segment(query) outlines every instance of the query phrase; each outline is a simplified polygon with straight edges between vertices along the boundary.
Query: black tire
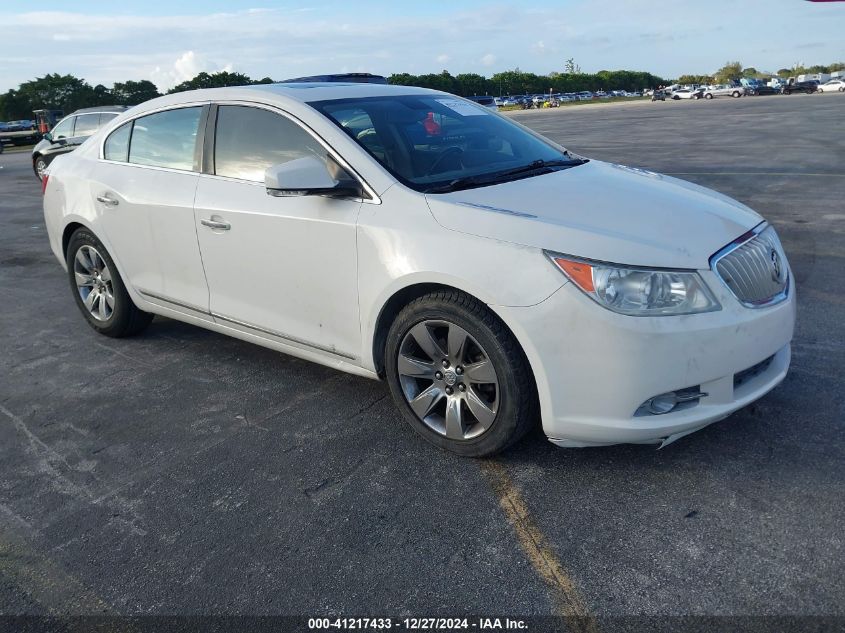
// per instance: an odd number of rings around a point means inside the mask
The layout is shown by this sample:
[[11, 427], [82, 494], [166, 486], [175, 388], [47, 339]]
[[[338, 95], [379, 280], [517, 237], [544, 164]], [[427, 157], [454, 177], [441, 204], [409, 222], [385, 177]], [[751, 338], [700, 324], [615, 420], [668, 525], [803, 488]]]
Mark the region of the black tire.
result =
[[742, 94], [738, 91], [733, 91], [735, 92], [732, 92], [731, 96], [735, 98], [739, 98], [741, 95]]
[[[103, 335], [116, 338], [131, 336], [143, 331], [153, 319], [153, 315], [139, 309], [132, 301], [110, 255], [96, 236], [86, 228], [80, 228], [75, 231], [69, 241], [66, 256], [69, 283], [77, 305], [88, 323], [94, 330]], [[74, 265], [78, 252], [84, 246], [93, 247], [101, 257], [111, 274], [111, 286], [114, 303], [111, 315], [106, 320], [97, 320], [86, 307], [76, 283]]]
[[43, 163], [43, 169], [46, 169], [49, 165], [51, 161], [49, 158], [39, 154], [33, 161], [33, 169], [36, 176], [40, 181], [43, 179], [39, 170], [39, 163]]
[[[538, 406], [533, 373], [522, 349], [505, 325], [485, 305], [462, 292], [445, 290], [425, 295], [411, 302], [396, 317], [389, 330], [385, 352], [386, 380], [395, 403], [413, 429], [427, 441], [439, 447], [462, 456], [473, 457], [487, 457], [500, 452], [521, 439], [538, 421]], [[402, 342], [413, 327], [430, 320], [447, 322], [465, 330], [478, 344], [494, 368], [498, 379], [498, 408], [491, 424], [479, 435], [470, 439], [451, 439], [433, 429], [416, 415], [407, 400], [399, 376], [398, 359]]]
[[704, 95], [704, 98], [709, 100], [712, 99], [713, 99], [713, 95], [709, 93], [708, 93]]

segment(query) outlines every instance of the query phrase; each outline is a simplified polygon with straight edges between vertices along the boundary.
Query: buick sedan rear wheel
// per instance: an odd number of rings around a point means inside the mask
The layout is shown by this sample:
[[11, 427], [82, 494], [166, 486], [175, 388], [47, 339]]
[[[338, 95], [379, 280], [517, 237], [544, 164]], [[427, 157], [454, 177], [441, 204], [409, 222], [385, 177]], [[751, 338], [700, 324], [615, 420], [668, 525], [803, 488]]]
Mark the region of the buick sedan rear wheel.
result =
[[455, 291], [443, 291], [424, 296], [412, 302], [399, 314], [389, 330], [385, 364], [387, 381], [395, 401], [412, 427], [429, 442], [461, 455], [478, 457], [495, 454], [517, 441], [537, 422], [537, 409], [533, 376], [524, 354], [511, 333], [488, 308], [468, 295]]
[[89, 325], [100, 334], [112, 337], [121, 337], [133, 335], [145, 329], [152, 320], [153, 315], [142, 311], [133, 303], [119, 274], [113, 260], [103, 245], [95, 235], [85, 228], [80, 228], [71, 237], [69, 241], [66, 260], [69, 279], [76, 303]]

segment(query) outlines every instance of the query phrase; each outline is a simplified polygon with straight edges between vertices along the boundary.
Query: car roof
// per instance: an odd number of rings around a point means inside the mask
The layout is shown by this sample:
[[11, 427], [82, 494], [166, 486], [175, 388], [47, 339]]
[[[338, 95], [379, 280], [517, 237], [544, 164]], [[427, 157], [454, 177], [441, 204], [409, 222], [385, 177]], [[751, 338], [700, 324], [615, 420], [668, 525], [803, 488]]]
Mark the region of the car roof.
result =
[[102, 106], [83, 108], [73, 111], [69, 116], [88, 113], [98, 113], [113, 112], [120, 113], [127, 110], [129, 106], [119, 105], [112, 106]]
[[132, 109], [133, 114], [184, 103], [195, 103], [210, 100], [253, 101], [290, 106], [292, 101], [304, 104], [321, 101], [339, 99], [407, 95], [453, 95], [429, 89], [406, 86], [350, 82], [303, 82], [299, 83], [260, 84], [234, 87], [213, 88], [179, 92], [163, 96], [146, 102]]

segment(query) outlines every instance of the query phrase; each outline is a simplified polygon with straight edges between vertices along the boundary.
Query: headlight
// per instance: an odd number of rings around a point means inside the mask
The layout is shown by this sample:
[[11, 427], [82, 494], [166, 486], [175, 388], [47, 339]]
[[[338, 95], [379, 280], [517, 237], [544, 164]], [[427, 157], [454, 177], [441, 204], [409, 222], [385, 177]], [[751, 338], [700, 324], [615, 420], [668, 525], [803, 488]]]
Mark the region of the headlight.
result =
[[722, 308], [697, 272], [691, 271], [640, 268], [614, 264], [581, 260], [553, 253], [546, 253], [552, 262], [580, 289], [603, 307], [622, 314], [637, 316], [681, 315], [714, 311]]

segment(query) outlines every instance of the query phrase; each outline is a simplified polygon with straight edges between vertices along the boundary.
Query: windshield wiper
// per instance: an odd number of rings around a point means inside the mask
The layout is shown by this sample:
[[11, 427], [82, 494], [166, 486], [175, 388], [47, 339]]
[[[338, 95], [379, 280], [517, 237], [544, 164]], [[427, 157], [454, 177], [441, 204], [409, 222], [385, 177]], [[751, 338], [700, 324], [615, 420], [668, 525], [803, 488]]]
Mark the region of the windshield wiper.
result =
[[549, 169], [556, 167], [570, 167], [583, 164], [587, 159], [574, 158], [569, 159], [562, 159], [548, 160], [538, 159], [526, 165], [501, 172], [493, 174], [498, 177], [508, 177], [513, 175], [517, 175], [534, 171]]
[[425, 189], [424, 193], [445, 193], [480, 186], [504, 182], [535, 172], [549, 173], [560, 167], [572, 167], [585, 163], [588, 159], [574, 158], [549, 160], [538, 159], [526, 165], [504, 171], [487, 174], [458, 178], [446, 184]]

